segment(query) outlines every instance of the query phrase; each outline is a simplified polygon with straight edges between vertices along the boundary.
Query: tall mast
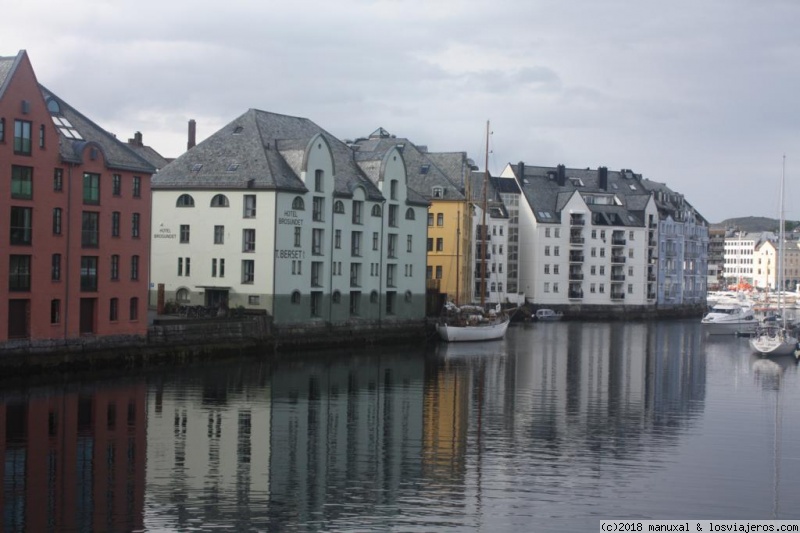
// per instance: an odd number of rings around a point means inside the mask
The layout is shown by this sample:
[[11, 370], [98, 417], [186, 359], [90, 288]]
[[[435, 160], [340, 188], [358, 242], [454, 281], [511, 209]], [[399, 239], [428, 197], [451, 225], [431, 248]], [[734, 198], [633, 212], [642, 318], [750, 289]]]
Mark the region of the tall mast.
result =
[[490, 125], [487, 119], [486, 130], [485, 168], [483, 186], [482, 220], [481, 231], [481, 270], [480, 301], [481, 307], [485, 307], [486, 272], [486, 260], [487, 254], [486, 250], [487, 240], [486, 214], [488, 201], [487, 200], [488, 166], [489, 136], [489, 129]]
[[779, 308], [783, 322], [785, 328], [785, 311], [783, 307], [784, 299], [783, 301], [784, 279], [784, 241], [785, 237], [784, 208], [785, 167], [785, 154], [783, 154], [782, 177], [780, 191], [780, 211], [779, 215], [780, 221], [779, 233], [778, 272], [779, 284], [778, 291]]
[[455, 302], [456, 306], [460, 305], [459, 304], [460, 296], [460, 274], [461, 276], [460, 267], [460, 247], [461, 231], [460, 227], [461, 217], [461, 213], [459, 209], [457, 216], [456, 249], [456, 279]]

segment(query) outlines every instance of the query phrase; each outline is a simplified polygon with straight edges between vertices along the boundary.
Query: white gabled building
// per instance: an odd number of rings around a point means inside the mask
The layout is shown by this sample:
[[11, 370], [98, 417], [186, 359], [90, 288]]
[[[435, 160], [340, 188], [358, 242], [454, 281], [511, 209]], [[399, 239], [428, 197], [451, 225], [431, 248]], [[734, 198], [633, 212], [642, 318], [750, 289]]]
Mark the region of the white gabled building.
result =
[[398, 149], [357, 163], [352, 149], [309, 120], [251, 109], [162, 169], [153, 180], [152, 302], [161, 286], [165, 299], [188, 305], [240, 307], [267, 311], [277, 324], [418, 319], [424, 318], [426, 202], [409, 197], [402, 154]]
[[618, 305], [655, 306], [655, 280], [651, 267], [655, 251], [654, 229], [657, 225], [658, 213], [653, 196], [640, 184], [640, 178], [632, 173], [610, 172], [604, 167], [594, 170], [566, 169], [562, 164], [555, 168], [526, 166], [521, 163], [506, 166], [500, 178], [514, 178], [522, 192], [519, 209], [519, 292], [524, 292], [526, 301], [536, 306], [579, 305]]

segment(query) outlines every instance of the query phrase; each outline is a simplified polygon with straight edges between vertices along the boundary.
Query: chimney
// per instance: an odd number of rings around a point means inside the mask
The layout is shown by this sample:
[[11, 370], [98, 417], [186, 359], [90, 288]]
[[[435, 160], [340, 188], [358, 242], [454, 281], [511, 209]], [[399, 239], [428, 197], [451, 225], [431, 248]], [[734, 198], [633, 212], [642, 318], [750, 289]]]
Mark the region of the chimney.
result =
[[602, 166], [598, 168], [598, 187], [602, 190], [608, 190], [608, 171], [607, 167]]
[[142, 133], [137, 131], [135, 133], [133, 138], [128, 140], [128, 144], [141, 147], [143, 146], [143, 138]]
[[187, 150], [193, 148], [196, 144], [196, 123], [194, 119], [190, 119], [188, 123], [188, 137]]
[[565, 170], [565, 165], [561, 164], [560, 163], [557, 167], [557, 181], [558, 185], [563, 187], [565, 184], [566, 179]]
[[518, 178], [519, 180], [523, 180], [525, 176], [525, 166], [524, 162], [520, 161], [517, 165], [517, 170]]

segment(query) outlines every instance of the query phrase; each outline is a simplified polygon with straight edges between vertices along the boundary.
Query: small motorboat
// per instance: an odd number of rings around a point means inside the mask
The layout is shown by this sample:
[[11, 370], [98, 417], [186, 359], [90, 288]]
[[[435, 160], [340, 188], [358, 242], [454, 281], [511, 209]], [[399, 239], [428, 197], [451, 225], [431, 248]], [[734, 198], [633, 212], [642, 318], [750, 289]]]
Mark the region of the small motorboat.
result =
[[547, 308], [542, 308], [544, 309], [539, 309], [535, 312], [534, 317], [538, 321], [560, 321], [563, 317], [563, 312], [555, 312], [554, 310]]

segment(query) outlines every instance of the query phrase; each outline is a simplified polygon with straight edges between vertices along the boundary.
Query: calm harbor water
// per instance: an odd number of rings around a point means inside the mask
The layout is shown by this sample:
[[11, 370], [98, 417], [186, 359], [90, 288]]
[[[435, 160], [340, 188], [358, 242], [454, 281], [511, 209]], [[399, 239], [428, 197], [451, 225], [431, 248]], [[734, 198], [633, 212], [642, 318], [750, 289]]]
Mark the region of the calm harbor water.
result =
[[248, 360], [75, 381], [54, 386], [7, 386], [0, 399], [3, 454], [3, 531], [492, 531], [598, 531], [600, 519], [800, 519], [800, 386], [795, 358], [761, 359], [751, 354], [745, 338], [705, 338], [697, 320], [664, 322], [524, 324], [512, 327], [503, 341], [465, 345], [442, 345], [428, 352], [383, 348], [355, 353], [329, 353], [277, 362]]

